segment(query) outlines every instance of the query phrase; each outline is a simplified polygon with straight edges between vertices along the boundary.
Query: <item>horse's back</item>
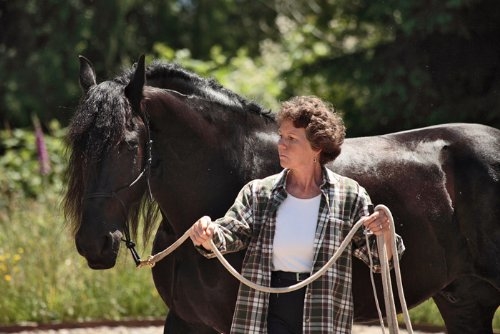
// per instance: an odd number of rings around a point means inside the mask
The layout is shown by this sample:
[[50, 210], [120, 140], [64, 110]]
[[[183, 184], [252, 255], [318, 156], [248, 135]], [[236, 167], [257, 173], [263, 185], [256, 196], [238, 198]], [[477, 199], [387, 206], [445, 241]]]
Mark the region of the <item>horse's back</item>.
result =
[[[500, 195], [500, 130], [480, 124], [453, 123], [434, 126], [373, 137], [365, 137], [346, 139], [342, 153], [333, 166], [338, 171], [356, 179], [367, 188], [375, 203], [386, 203], [395, 211], [395, 215], [405, 220], [401, 222], [402, 233], [406, 235], [410, 245], [416, 237], [412, 233], [422, 233], [422, 229], [432, 229], [431, 235], [442, 247], [448, 277], [453, 273], [469, 271], [482, 277], [500, 290], [500, 206], [498, 202]], [[426, 244], [430, 245], [433, 239], [429, 237]]]

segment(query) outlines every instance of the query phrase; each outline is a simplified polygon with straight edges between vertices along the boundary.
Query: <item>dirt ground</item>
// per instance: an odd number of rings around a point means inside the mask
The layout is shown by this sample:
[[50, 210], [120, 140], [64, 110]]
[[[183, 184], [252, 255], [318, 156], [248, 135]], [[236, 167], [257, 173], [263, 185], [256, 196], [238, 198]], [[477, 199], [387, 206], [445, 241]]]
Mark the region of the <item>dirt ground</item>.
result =
[[[163, 328], [158, 326], [138, 327], [130, 327], [120, 326], [118, 327], [104, 327], [86, 328], [70, 329], [48, 330], [35, 330], [16, 332], [20, 334], [163, 334]], [[355, 325], [352, 332], [354, 334], [382, 334], [382, 328], [375, 326], [365, 326]], [[430, 332], [414, 331], [414, 334], [427, 334]], [[400, 329], [399, 334], [406, 334], [408, 333], [405, 329]], [[386, 329], [385, 333], [390, 333]], [[441, 333], [445, 332], [438, 332]]]

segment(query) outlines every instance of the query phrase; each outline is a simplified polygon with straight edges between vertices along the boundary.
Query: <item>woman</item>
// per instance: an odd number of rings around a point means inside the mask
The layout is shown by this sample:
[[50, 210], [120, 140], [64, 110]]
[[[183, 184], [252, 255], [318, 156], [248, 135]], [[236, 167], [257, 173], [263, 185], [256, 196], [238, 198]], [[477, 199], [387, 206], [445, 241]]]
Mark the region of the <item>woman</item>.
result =
[[[212, 239], [219, 250], [227, 253], [247, 248], [242, 270], [242, 275], [254, 282], [265, 286], [282, 287], [294, 284], [320, 269], [332, 256], [350, 230], [353, 224], [364, 216], [368, 216], [363, 225], [375, 235], [384, 234], [387, 244], [393, 241], [388, 219], [383, 210], [369, 215], [368, 209], [371, 201], [364, 188], [351, 179], [338, 175], [325, 167], [326, 163], [334, 160], [340, 153], [345, 134], [343, 122], [330, 105], [313, 96], [302, 96], [284, 102], [277, 116], [279, 131], [278, 151], [281, 165], [284, 169], [281, 173], [249, 182], [239, 193], [233, 205], [223, 217], [213, 222], [209, 217], [202, 217], [192, 227], [190, 235], [193, 242], [205, 256], [212, 257], [210, 243]], [[350, 333], [353, 320], [353, 303], [351, 289], [352, 254], [369, 264], [368, 252], [372, 253], [374, 260], [374, 272], [379, 270], [378, 253], [373, 238], [367, 246], [361, 228], [353, 239], [353, 247], [347, 247], [341, 257], [325, 274], [305, 288], [286, 294], [267, 294], [240, 284], [231, 333], [310, 333]], [[405, 248], [400, 237], [395, 236], [399, 256]]]

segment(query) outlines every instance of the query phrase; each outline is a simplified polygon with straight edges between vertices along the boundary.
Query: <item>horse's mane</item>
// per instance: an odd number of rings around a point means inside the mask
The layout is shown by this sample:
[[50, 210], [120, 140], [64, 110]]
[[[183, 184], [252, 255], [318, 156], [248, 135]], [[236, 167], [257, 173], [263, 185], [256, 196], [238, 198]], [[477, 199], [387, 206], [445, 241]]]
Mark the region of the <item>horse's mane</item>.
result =
[[[124, 89], [132, 77], [135, 67], [127, 69], [110, 81], [103, 82], [90, 88], [89, 92], [83, 96], [69, 125], [67, 136], [68, 146], [71, 150], [66, 175], [68, 188], [63, 203], [65, 214], [68, 222], [75, 233], [78, 229], [80, 224], [87, 182], [99, 168], [99, 164], [104, 154], [116, 144], [124, 139], [125, 129], [132, 127], [133, 109], [124, 94]], [[225, 88], [213, 79], [204, 78], [186, 70], [177, 64], [155, 61], [146, 68], [146, 85], [166, 89], [174, 90], [179, 93], [196, 97], [208, 103], [215, 103], [233, 111], [259, 115], [270, 121], [275, 119], [269, 111], [233, 92]], [[143, 235], [146, 239], [153, 227], [157, 209], [153, 202], [147, 200], [148, 196], [143, 196], [143, 200], [136, 208], [132, 208], [129, 218], [132, 232], [134, 236], [138, 228], [138, 222], [141, 211], [144, 218], [144, 224]]]
[[[219, 104], [234, 111], [255, 113], [270, 119], [275, 119], [270, 110], [266, 110], [256, 103], [224, 87], [213, 78], [205, 78], [187, 70], [175, 63], [169, 63], [164, 61], [156, 60], [146, 67], [146, 75], [147, 85], [155, 87], [174, 90], [185, 95], [190, 95], [204, 99], [208, 102]], [[125, 85], [128, 83], [133, 75], [135, 68], [133, 67], [124, 71], [122, 75], [116, 78], [115, 81]]]

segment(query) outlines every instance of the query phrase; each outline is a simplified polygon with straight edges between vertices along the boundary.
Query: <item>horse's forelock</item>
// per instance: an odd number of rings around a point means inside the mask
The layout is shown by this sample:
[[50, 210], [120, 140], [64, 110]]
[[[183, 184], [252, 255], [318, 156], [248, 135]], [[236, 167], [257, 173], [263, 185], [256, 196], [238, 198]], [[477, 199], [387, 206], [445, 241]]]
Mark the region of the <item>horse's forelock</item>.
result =
[[68, 188], [64, 200], [64, 209], [67, 220], [75, 233], [81, 221], [80, 216], [82, 211], [83, 199], [87, 182], [98, 162], [115, 144], [123, 140], [127, 120], [131, 114], [131, 108], [123, 93], [123, 85], [108, 81], [92, 87], [88, 94], [82, 99], [69, 125], [67, 137], [68, 148], [71, 150], [66, 174]]

